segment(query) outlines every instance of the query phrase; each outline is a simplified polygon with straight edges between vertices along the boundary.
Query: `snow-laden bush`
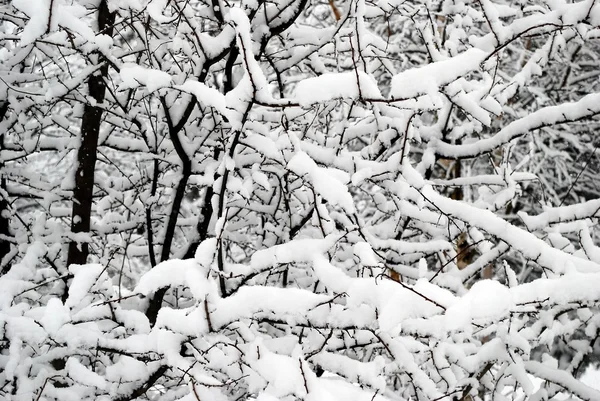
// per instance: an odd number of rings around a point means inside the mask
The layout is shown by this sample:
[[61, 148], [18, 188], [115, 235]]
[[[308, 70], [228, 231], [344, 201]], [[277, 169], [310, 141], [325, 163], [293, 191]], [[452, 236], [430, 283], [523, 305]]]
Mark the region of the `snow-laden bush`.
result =
[[587, 366], [598, 360], [600, 265], [596, 223], [600, 206], [593, 174], [598, 168], [595, 142], [600, 106], [597, 77], [600, 6], [596, 1], [386, 1], [58, 0], [15, 0], [2, 5], [0, 67], [0, 398], [11, 400], [167, 400], [350, 401], [354, 400], [483, 401], [575, 399], [600, 401], [600, 393], [577, 380]]

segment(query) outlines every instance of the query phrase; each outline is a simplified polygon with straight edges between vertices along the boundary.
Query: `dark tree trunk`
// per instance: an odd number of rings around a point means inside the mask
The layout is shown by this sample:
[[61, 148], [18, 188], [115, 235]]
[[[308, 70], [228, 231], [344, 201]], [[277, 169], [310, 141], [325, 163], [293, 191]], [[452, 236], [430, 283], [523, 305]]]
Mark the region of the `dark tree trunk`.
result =
[[[3, 173], [4, 166], [4, 162], [0, 160], [0, 209], [0, 275], [4, 274], [10, 270], [10, 264], [7, 260], [3, 264], [3, 260], [10, 252], [11, 246], [7, 238], [11, 237], [8, 214], [9, 212], [8, 207], [6, 180]], [[0, 103], [0, 122], [4, 119], [8, 111], [8, 102]], [[4, 134], [0, 134], [0, 150], [4, 148]]]
[[[81, 144], [77, 156], [77, 165], [75, 179], [75, 187], [73, 193], [73, 199], [71, 233], [82, 233], [89, 232], [92, 203], [97, 148], [103, 110], [101, 108], [86, 103], [83, 113], [81, 128]], [[106, 86], [104, 79], [108, 73], [108, 65], [104, 63], [99, 72], [88, 78], [88, 85], [89, 95], [99, 104], [104, 101]], [[100, 32], [112, 36], [115, 15], [109, 11], [106, 0], [101, 0], [98, 12], [98, 27]], [[88, 243], [79, 243], [72, 241], [69, 245], [67, 264], [85, 264], [89, 251]]]
[[[10, 265], [9, 261], [4, 261], [4, 259], [10, 252], [11, 247], [10, 242], [6, 239], [12, 236], [11, 235], [9, 224], [9, 219], [7, 215], [8, 211], [8, 203], [3, 194], [0, 201], [0, 276], [10, 270]], [[3, 176], [0, 181], [1, 192], [6, 195], [6, 180]], [[4, 167], [0, 162], [0, 170]]]

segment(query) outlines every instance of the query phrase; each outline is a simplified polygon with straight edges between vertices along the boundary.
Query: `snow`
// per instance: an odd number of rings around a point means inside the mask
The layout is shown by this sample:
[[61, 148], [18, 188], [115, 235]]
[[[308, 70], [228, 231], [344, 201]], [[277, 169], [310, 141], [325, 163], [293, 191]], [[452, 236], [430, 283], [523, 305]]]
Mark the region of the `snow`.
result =
[[292, 288], [287, 289], [256, 286], [246, 286], [241, 288], [233, 295], [218, 301], [215, 311], [211, 311], [211, 318], [215, 327], [223, 327], [236, 321], [253, 317], [266, 316], [281, 316], [289, 323], [306, 321], [306, 311], [328, 302], [330, 297], [305, 290]]
[[334, 235], [321, 239], [295, 239], [284, 244], [276, 245], [272, 247], [255, 252], [252, 256], [250, 263], [253, 269], [261, 270], [267, 267], [274, 266], [279, 263], [290, 263], [291, 261], [300, 262], [307, 262], [311, 261], [317, 256], [327, 252], [335, 243], [340, 238]]
[[569, 265], [573, 265], [578, 271], [587, 272], [595, 272], [600, 271], [600, 265], [574, 256], [558, 249], [553, 248], [529, 232], [510, 224], [493, 213], [486, 210], [481, 210], [467, 204], [443, 197], [433, 191], [429, 186], [422, 190], [429, 202], [433, 202], [440, 210], [449, 215], [468, 222], [472, 225], [500, 238], [540, 265], [557, 273], [565, 272]]
[[379, 261], [377, 257], [369, 243], [365, 242], [359, 242], [354, 245], [354, 253], [358, 258], [361, 263], [366, 266], [379, 266]]
[[584, 400], [595, 400], [600, 399], [600, 391], [588, 386], [574, 378], [568, 372], [548, 367], [539, 362], [533, 361], [525, 361], [525, 368], [529, 373], [534, 374], [538, 377], [545, 379], [558, 384], [563, 387], [569, 392], [579, 397]]
[[122, 65], [119, 73], [122, 81], [119, 86], [119, 90], [130, 89], [136, 88], [140, 86], [145, 86], [149, 92], [153, 92], [161, 88], [167, 87], [171, 85], [171, 77], [168, 73], [154, 69], [145, 68], [132, 63], [126, 63]]
[[89, 293], [96, 282], [105, 269], [102, 265], [97, 264], [95, 265], [72, 265], [68, 267], [74, 277], [69, 288], [69, 295], [65, 303], [65, 306], [72, 308], [80, 306], [83, 300]]
[[359, 71], [360, 72], [330, 73], [326, 73], [317, 77], [305, 79], [298, 83], [295, 90], [295, 98], [302, 106], [309, 106], [313, 104], [329, 101], [341, 98], [345, 99], [374, 98], [382, 97], [376, 83], [371, 76]]
[[584, 220], [584, 219], [596, 216], [600, 209], [600, 200], [594, 199], [581, 203], [559, 207], [545, 207], [543, 213], [536, 216], [530, 216], [525, 213], [520, 213], [519, 216], [523, 221], [529, 230], [533, 231], [548, 227], [551, 224], [562, 222], [567, 222], [575, 220]]
[[215, 254], [217, 250], [217, 238], [208, 238], [200, 243], [196, 251], [195, 255], [195, 259], [199, 266], [205, 270], [208, 271], [214, 259]]
[[348, 214], [353, 214], [355, 210], [354, 202], [345, 184], [338, 179], [338, 175], [326, 168], [319, 167], [305, 152], [300, 151], [287, 163], [287, 168], [300, 176], [306, 176], [313, 186], [316, 192], [320, 195], [327, 201], [333, 205], [341, 206]]
[[[151, 294], [159, 289], [171, 286], [189, 286], [191, 291], [195, 298], [200, 300], [205, 298], [213, 289], [214, 284], [208, 281], [206, 276], [200, 268], [194, 259], [184, 260], [171, 259], [160, 263], [149, 272], [142, 277], [135, 289], [135, 292], [147, 295]], [[204, 253], [211, 244], [212, 240], [200, 247], [198, 255], [201, 263], [206, 263], [208, 256]]]
[[147, 4], [146, 9], [148, 13], [156, 22], [163, 23], [168, 23], [172, 21], [174, 17], [168, 17], [163, 14], [163, 10], [167, 7], [167, 0], [152, 0]]
[[57, 334], [60, 329], [71, 320], [70, 314], [67, 308], [62, 303], [59, 299], [55, 298], [51, 298], [45, 308], [44, 315], [40, 322], [44, 328], [49, 334], [53, 335]]
[[159, 312], [156, 321], [154, 334], [158, 330], [163, 330], [168, 333], [179, 333], [188, 336], [200, 336], [208, 332], [209, 329], [205, 315], [201, 308], [175, 309], [164, 307]]
[[326, 371], [333, 372], [351, 382], [355, 383], [360, 381], [365, 384], [376, 390], [383, 392], [386, 386], [384, 376], [383, 378], [384, 360], [380, 357], [376, 357], [374, 361], [370, 362], [361, 362], [342, 355], [331, 353], [320, 353], [311, 360]]
[[439, 156], [464, 158], [471, 157], [487, 153], [509, 142], [514, 139], [527, 134], [536, 129], [548, 126], [581, 119], [600, 113], [600, 94], [590, 94], [575, 102], [560, 104], [560, 105], [544, 107], [522, 118], [515, 120], [490, 138], [481, 139], [473, 143], [467, 144], [457, 145], [445, 143], [439, 140], [433, 140], [432, 145]]
[[336, 401], [387, 401], [393, 398], [387, 398], [377, 392], [358, 387], [339, 379], [333, 378], [320, 378], [318, 382], [319, 387], [326, 391], [332, 397], [327, 400]]
[[393, 76], [390, 95], [395, 98], [410, 98], [428, 94], [429, 95], [436, 95], [440, 87], [447, 85], [461, 77], [479, 68], [479, 65], [488, 54], [484, 51], [474, 48], [472, 48], [458, 55], [445, 60], [438, 61], [425, 66], [407, 70], [397, 75]]
[[414, 383], [428, 398], [433, 399], [440, 398], [442, 395], [437, 386], [418, 366], [412, 354], [401, 341], [390, 337], [388, 333], [379, 333], [379, 337], [389, 350], [394, 360], [398, 367], [406, 371], [413, 377]]
[[198, 100], [202, 104], [209, 107], [213, 107], [224, 115], [228, 115], [226, 101], [224, 95], [217, 90], [208, 86], [203, 83], [193, 80], [187, 80], [181, 85], [174, 86], [175, 88], [194, 95]]
[[[58, 13], [59, 1], [43, 0], [16, 0], [11, 3], [15, 6], [14, 7], [28, 15], [30, 18], [23, 31], [20, 36], [21, 45], [27, 45], [32, 43], [46, 33], [49, 27], [51, 32], [57, 28], [56, 17]], [[55, 16], [51, 22], [50, 15]]]
[[117, 382], [120, 380], [125, 381], [136, 381], [143, 380], [148, 374], [148, 368], [146, 364], [134, 358], [126, 356], [121, 356], [116, 363], [106, 367], [106, 380]]
[[[266, 384], [265, 393], [278, 398], [293, 395], [297, 397], [302, 397], [306, 395], [306, 391], [302, 387], [298, 386], [299, 382], [303, 381], [301, 367], [302, 361], [288, 356], [275, 354], [271, 352], [259, 343], [252, 347], [254, 351], [249, 358], [256, 373], [263, 379]], [[257, 388], [263, 387], [256, 382]]]
[[486, 321], [488, 322], [497, 321], [507, 315], [514, 307], [514, 303], [510, 289], [495, 281], [490, 280], [477, 281], [467, 294], [466, 294], [445, 311], [447, 330], [458, 330], [468, 326], [471, 321], [479, 322]]
[[583, 374], [580, 379], [582, 383], [596, 390], [600, 391], [600, 371], [592, 366], [588, 366]]
[[105, 388], [107, 384], [105, 378], [87, 368], [84, 364], [81, 364], [76, 358], [72, 357], [67, 360], [66, 364], [66, 368], [69, 376], [74, 380], [79, 383], [89, 386], [93, 386], [97, 387], [101, 389]]
[[246, 70], [246, 76], [251, 84], [254, 94], [259, 100], [266, 101], [271, 101], [271, 96], [268, 90], [269, 86], [268, 82], [259, 63], [257, 61], [254, 54], [250, 27], [251, 25], [246, 12], [239, 8], [234, 7], [229, 9], [229, 12], [226, 17], [235, 27], [237, 35], [237, 45], [243, 58], [243, 62]]
[[[130, 309], [120, 309], [113, 312], [119, 321], [121, 321], [124, 327], [130, 329], [134, 332], [141, 333], [148, 333], [150, 330], [150, 325], [148, 319], [145, 314], [139, 311]], [[94, 308], [95, 304], [90, 307]], [[96, 310], [100, 308], [95, 307]]]
[[78, 4], [65, 4], [61, 1], [51, 0], [17, 0], [12, 3], [17, 9], [23, 12], [30, 17], [30, 18], [20, 36], [20, 42], [21, 46], [29, 45], [39, 39], [46, 34], [49, 36], [61, 26], [67, 28], [73, 32], [78, 34], [104, 52], [108, 52], [110, 47], [113, 43], [112, 38], [102, 34], [96, 35], [89, 25], [85, 22], [84, 18], [87, 13], [87, 9], [83, 6]]
[[[435, 185], [454, 186], [479, 185], [486, 185], [488, 186], [493, 185], [502, 186], [506, 185], [506, 179], [501, 175], [494, 175], [491, 174], [487, 175], [480, 175], [465, 177], [461, 177], [450, 179], [435, 179], [430, 181]], [[533, 181], [537, 180], [538, 178], [535, 174], [526, 172], [514, 172], [510, 175], [510, 179], [516, 182]]]

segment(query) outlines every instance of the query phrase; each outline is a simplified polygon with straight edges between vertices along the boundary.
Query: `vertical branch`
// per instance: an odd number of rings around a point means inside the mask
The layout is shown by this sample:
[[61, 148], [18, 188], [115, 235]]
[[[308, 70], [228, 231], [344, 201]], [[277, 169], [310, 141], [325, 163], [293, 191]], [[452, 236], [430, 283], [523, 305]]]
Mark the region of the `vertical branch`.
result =
[[[154, 236], [152, 224], [152, 210], [149, 204], [146, 209], [146, 226], [148, 245], [148, 249], [151, 267], [157, 266], [156, 256], [154, 250]], [[153, 176], [151, 190], [151, 195], [152, 199], [156, 195], [158, 182], [159, 168], [159, 164], [157, 159], [154, 159], [153, 166]]]
[[49, 14], [46, 29], [45, 33], [47, 34], [48, 33], [51, 31], [53, 15], [54, 1], [55, 0], [50, 0], [49, 7]]
[[[187, 250], [184, 255], [184, 259], [193, 258], [200, 243], [209, 237], [209, 232], [210, 222], [213, 214], [212, 199], [214, 192], [212, 185], [207, 186], [199, 219], [196, 227], [198, 236], [196, 240], [192, 241], [189, 245]], [[216, 148], [214, 152], [214, 156], [215, 160], [218, 160], [220, 153], [220, 149]], [[214, 179], [218, 178], [215, 173]]]
[[[187, 184], [192, 172], [192, 166], [191, 161], [184, 148], [178, 135], [183, 126], [181, 122], [176, 125], [173, 123], [167, 102], [165, 98], [161, 97], [161, 103], [163, 107], [169, 132], [169, 135], [176, 152], [180, 159], [182, 164], [182, 174], [177, 186], [169, 215], [162, 250], [160, 256], [161, 262], [169, 259], [174, 235], [177, 224], [178, 217], [182, 202], [184, 197]], [[151, 299], [148, 307], [146, 311], [146, 315], [152, 326], [156, 323], [157, 316], [168, 288], [166, 287], [158, 290]], [[182, 121], [186, 121], [194, 107], [194, 103], [190, 103], [188, 110], [187, 116], [182, 117]]]
[[[75, 177], [75, 187], [73, 191], [73, 199], [71, 229], [72, 234], [89, 232], [92, 206], [92, 200], [99, 133], [102, 119], [102, 108], [88, 103], [84, 105], [81, 127], [81, 144], [78, 150]], [[88, 80], [88, 88], [89, 94], [94, 100], [95, 105], [103, 103], [106, 91], [106, 84], [104, 79], [108, 74], [108, 64], [103, 64], [98, 73], [90, 76]], [[113, 26], [115, 15], [109, 11], [107, 0], [101, 0], [98, 9], [98, 27], [99, 31], [111, 36], [113, 31]], [[89, 253], [89, 245], [85, 242], [79, 244], [73, 239], [69, 245], [67, 260], [67, 264], [85, 264]]]
[[[6, 179], [3, 173], [4, 167], [4, 161], [0, 159], [0, 275], [4, 274], [10, 270], [10, 262], [2, 263], [4, 258], [10, 253], [10, 243], [7, 239], [11, 236], [9, 224], [8, 211], [8, 204], [6, 183]], [[3, 102], [0, 106], [0, 122], [4, 119], [8, 111], [8, 102]], [[0, 151], [4, 150], [4, 133], [0, 133]]]
[[[184, 147], [179, 137], [179, 133], [184, 126], [180, 123], [174, 126], [170, 113], [170, 109], [165, 98], [162, 96], [161, 101], [163, 107], [169, 131], [169, 136], [172, 142], [176, 152], [181, 161], [182, 167], [182, 174], [177, 186], [168, 220], [160, 261], [168, 260], [170, 256], [173, 239], [177, 223], [178, 216], [185, 193], [186, 187], [192, 172], [192, 165], [191, 160]], [[189, 117], [183, 116], [186, 122]], [[193, 102], [192, 107], [193, 110]]]

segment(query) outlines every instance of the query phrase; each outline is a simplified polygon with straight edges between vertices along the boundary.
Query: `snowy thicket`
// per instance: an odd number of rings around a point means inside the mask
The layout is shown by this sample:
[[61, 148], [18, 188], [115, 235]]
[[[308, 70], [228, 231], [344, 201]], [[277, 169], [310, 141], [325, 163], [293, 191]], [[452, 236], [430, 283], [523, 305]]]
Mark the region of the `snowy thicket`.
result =
[[595, 0], [431, 0], [11, 0], [0, 4], [0, 394], [2, 400], [99, 400], [416, 401], [600, 400], [600, 392], [578, 380], [597, 359], [600, 331], [600, 253], [597, 224], [599, 212], [597, 133], [600, 108], [600, 3]]

